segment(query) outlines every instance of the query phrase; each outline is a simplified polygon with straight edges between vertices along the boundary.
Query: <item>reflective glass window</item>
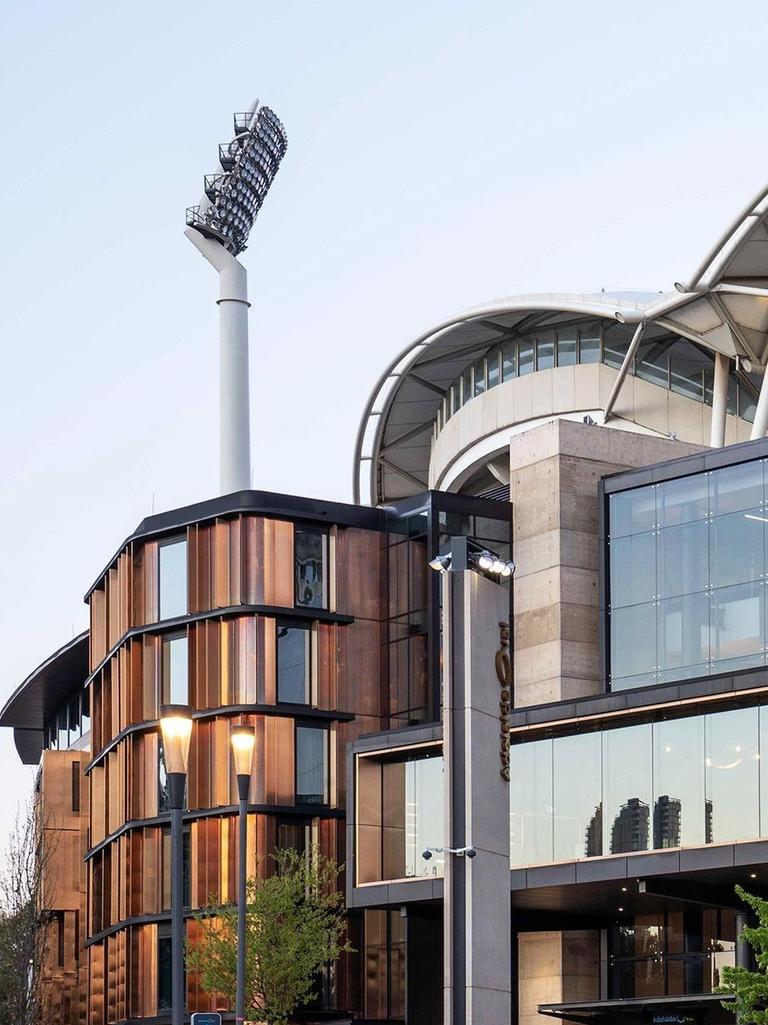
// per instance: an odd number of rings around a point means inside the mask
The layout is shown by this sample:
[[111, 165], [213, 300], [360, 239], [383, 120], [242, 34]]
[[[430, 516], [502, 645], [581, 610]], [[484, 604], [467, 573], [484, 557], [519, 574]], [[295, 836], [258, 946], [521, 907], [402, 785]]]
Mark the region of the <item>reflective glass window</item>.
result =
[[69, 745], [68, 710], [68, 706], [64, 705], [59, 711], [57, 715], [58, 731], [58, 750], [66, 750]]
[[649, 341], [640, 343], [637, 349], [635, 360], [635, 373], [640, 378], [661, 386], [667, 388], [669, 384], [669, 361], [667, 345], [662, 341]]
[[90, 691], [86, 688], [81, 693], [81, 722], [82, 734], [84, 735], [90, 732], [91, 723], [90, 716]]
[[577, 360], [577, 332], [575, 328], [562, 328], [557, 330], [557, 362], [558, 366], [568, 366], [576, 364]]
[[656, 488], [649, 486], [616, 493], [610, 496], [609, 505], [610, 514], [609, 523], [609, 532], [611, 537], [619, 537], [652, 530], [656, 524]]
[[709, 513], [708, 483], [706, 474], [700, 473], [663, 482], [657, 486], [657, 501], [658, 523], [661, 528], [704, 519]]
[[277, 691], [278, 701], [287, 703], [308, 704], [310, 697], [310, 661], [309, 657], [310, 647], [310, 632], [308, 628], [289, 626], [278, 623], [277, 630]]
[[656, 621], [657, 612], [655, 603], [644, 604], [612, 609], [610, 613], [610, 637], [612, 661], [612, 675], [614, 680], [621, 677], [635, 677], [646, 674], [647, 678], [644, 682], [652, 683], [652, 676], [657, 664], [656, 641], [657, 626]]
[[500, 355], [498, 350], [487, 356], [487, 386], [489, 389], [496, 386], [499, 382], [500, 378]]
[[602, 795], [601, 772], [601, 733], [587, 733], [554, 740], [553, 763], [554, 845], [554, 861], [562, 861], [602, 855]]
[[511, 341], [504, 343], [501, 349], [502, 371], [502, 377], [503, 381], [511, 380], [516, 377], [517, 371], [517, 344]]
[[165, 763], [162, 739], [158, 739], [158, 815], [170, 810], [170, 798], [168, 780], [168, 776]]
[[759, 835], [758, 807], [759, 795], [759, 768], [758, 711], [755, 707], [707, 715], [706, 720], [706, 802], [708, 842], [734, 841]]
[[743, 510], [751, 510], [762, 504], [764, 496], [763, 489], [763, 461], [756, 460], [714, 471], [709, 474], [710, 509], [712, 516], [719, 516]]
[[[659, 667], [660, 671], [686, 668], [706, 673], [705, 664], [710, 656], [709, 594], [699, 593], [669, 598], [659, 602], [658, 615], [658, 651]], [[672, 674], [673, 677], [691, 674]]]
[[188, 704], [188, 644], [186, 632], [164, 635], [161, 642], [162, 646], [161, 675], [161, 704]]
[[603, 738], [603, 793], [604, 809], [603, 832], [603, 851], [608, 855], [649, 849], [651, 842], [652, 769], [651, 764], [651, 724], [643, 724], [604, 732]]
[[159, 620], [186, 615], [188, 610], [187, 589], [187, 541], [183, 538], [178, 538], [160, 543], [158, 560], [159, 566]]
[[435, 851], [431, 859], [425, 860], [422, 856], [425, 849], [443, 847], [443, 757], [413, 759], [407, 762], [405, 768], [405, 876], [443, 875], [443, 856]]
[[75, 694], [70, 700], [68, 717], [69, 721], [69, 744], [70, 746], [78, 741], [81, 735], [79, 694]]
[[296, 726], [296, 802], [300, 804], [327, 804], [328, 770], [328, 731], [322, 728], [303, 726]]
[[656, 536], [653, 532], [612, 539], [609, 546], [610, 558], [610, 605], [615, 608], [651, 601], [657, 596], [656, 575]]
[[596, 323], [585, 325], [579, 328], [579, 362], [584, 364], [591, 363], [596, 363], [600, 361], [600, 326]]
[[518, 375], [521, 376], [531, 373], [534, 367], [533, 355], [534, 357], [532, 341], [529, 340], [525, 341], [520, 341], [518, 348]]
[[708, 524], [706, 519], [663, 529], [658, 532], [657, 547], [657, 577], [658, 593], [660, 597], [665, 597], [702, 591], [708, 586], [709, 580], [708, 539]]
[[511, 865], [520, 866], [549, 862], [553, 857], [553, 843], [552, 740], [546, 740], [514, 745], [510, 749], [510, 837]]
[[458, 384], [451, 386], [449, 394], [451, 415], [455, 414], [460, 406], [460, 388]]
[[762, 663], [762, 656], [765, 646], [765, 586], [762, 580], [719, 589], [711, 593], [712, 653], [713, 671], [722, 672], [744, 668]]
[[550, 369], [554, 367], [555, 357], [555, 337], [553, 332], [548, 332], [536, 336], [536, 370]]
[[698, 401], [703, 401], [704, 393], [704, 370], [712, 364], [711, 357], [685, 339], [678, 339], [669, 344], [670, 376], [670, 384], [671, 390]]
[[327, 546], [327, 535], [322, 532], [296, 527], [294, 537], [294, 547], [296, 604], [307, 607], [325, 608], [327, 603], [326, 594], [326, 574], [325, 570]]
[[464, 372], [461, 379], [462, 393], [462, 403], [467, 403], [473, 394], [472, 389], [472, 369], [470, 365]]
[[760, 836], [768, 836], [768, 706], [761, 706], [759, 710], [759, 734], [760, 756], [759, 760], [760, 790]]
[[653, 818], [652, 824], [654, 849], [699, 845], [705, 843], [704, 738], [704, 717], [698, 716], [689, 718], [656, 723], [653, 727], [654, 767], [653, 777], [654, 783]]
[[172, 944], [171, 935], [157, 937], [157, 972], [158, 1014], [169, 1011], [172, 1007]]
[[[722, 587], [742, 582], [759, 580], [764, 577], [765, 521], [762, 510], [758, 508], [716, 517], [711, 522], [709, 557], [711, 561], [713, 587]], [[701, 552], [702, 562], [706, 556], [706, 549]]]
[[486, 388], [485, 359], [481, 359], [476, 362], [473, 367], [473, 394], [476, 396], [485, 392]]
[[[738, 386], [738, 415], [749, 422], [754, 422], [757, 401], [753, 393], [743, 384], [739, 381]], [[735, 409], [727, 411], [735, 413]], [[730, 383], [735, 383], [732, 378]]]
[[605, 331], [604, 338], [603, 361], [607, 365], [619, 369], [622, 365], [625, 357], [628, 350], [631, 339], [631, 335], [617, 326], [613, 326]]

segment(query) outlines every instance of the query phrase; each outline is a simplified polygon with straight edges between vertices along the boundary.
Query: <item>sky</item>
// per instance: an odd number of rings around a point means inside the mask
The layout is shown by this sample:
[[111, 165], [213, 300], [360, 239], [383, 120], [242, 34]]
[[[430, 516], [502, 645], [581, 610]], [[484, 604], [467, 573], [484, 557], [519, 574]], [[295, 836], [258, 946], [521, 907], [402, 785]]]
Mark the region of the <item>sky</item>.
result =
[[[88, 625], [83, 595], [120, 543], [145, 515], [213, 496], [218, 486], [216, 276], [183, 236], [185, 207], [199, 199], [203, 174], [214, 169], [218, 143], [231, 136], [231, 115], [258, 97], [276, 111], [288, 129], [288, 152], [242, 257], [250, 272], [253, 477], [255, 488], [341, 500], [351, 499], [353, 438], [367, 395], [389, 359], [430, 325], [482, 301], [516, 293], [626, 288], [666, 290], [690, 273], [724, 228], [768, 178], [768, 137], [763, 130], [768, 9], [763, 2], [692, 0], [635, 3], [559, 0], [390, 0], [385, 4], [347, 0], [59, 2], [5, 0], [0, 45], [0, 157], [0, 535], [3, 539], [0, 702], [48, 655]], [[10, 731], [0, 731], [0, 846], [34, 775], [19, 765]]]

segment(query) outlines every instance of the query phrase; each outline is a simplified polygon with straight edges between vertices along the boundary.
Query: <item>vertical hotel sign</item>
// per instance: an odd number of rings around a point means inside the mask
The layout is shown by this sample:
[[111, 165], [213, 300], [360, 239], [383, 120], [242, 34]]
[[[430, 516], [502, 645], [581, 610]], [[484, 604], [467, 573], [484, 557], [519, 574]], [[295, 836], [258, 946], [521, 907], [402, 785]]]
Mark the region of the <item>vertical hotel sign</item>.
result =
[[512, 665], [510, 653], [510, 628], [507, 622], [499, 622], [499, 648], [495, 657], [495, 669], [500, 688], [499, 700], [500, 734], [500, 775], [508, 783], [510, 779], [510, 713], [512, 705]]

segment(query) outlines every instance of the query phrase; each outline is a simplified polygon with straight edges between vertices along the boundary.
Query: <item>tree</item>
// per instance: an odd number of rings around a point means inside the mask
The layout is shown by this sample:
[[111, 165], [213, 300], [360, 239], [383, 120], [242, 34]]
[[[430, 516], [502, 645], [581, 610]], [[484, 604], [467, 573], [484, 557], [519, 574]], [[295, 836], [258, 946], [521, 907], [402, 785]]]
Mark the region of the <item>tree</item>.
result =
[[[276, 871], [270, 877], [250, 879], [247, 884], [246, 950], [246, 1016], [269, 1025], [285, 1025], [293, 1010], [315, 998], [319, 975], [337, 960], [341, 953], [351, 949], [343, 939], [345, 925], [343, 896], [337, 889], [339, 866], [323, 856], [315, 845], [307, 855], [292, 849], [276, 851], [272, 856]], [[234, 1006], [236, 991], [237, 911], [234, 905], [211, 902], [199, 916], [201, 935], [195, 946], [186, 953], [188, 970], [199, 973], [201, 985], [206, 992], [225, 995]]]
[[722, 985], [717, 988], [717, 992], [735, 995], [735, 1002], [722, 1004], [727, 1009], [734, 1013], [740, 1025], [768, 1025], [768, 901], [747, 892], [738, 884], [735, 888], [739, 897], [752, 908], [758, 918], [758, 925], [752, 928], [745, 928], [740, 936], [753, 948], [758, 968], [754, 971], [744, 967], [723, 967], [722, 972]]
[[48, 923], [44, 908], [44, 887], [50, 887], [51, 881], [46, 875], [55, 842], [55, 831], [42, 826], [38, 802], [31, 800], [18, 813], [10, 838], [5, 861], [0, 871], [0, 1025], [40, 1025], [44, 1017], [46, 1000], [45, 971], [48, 942]]

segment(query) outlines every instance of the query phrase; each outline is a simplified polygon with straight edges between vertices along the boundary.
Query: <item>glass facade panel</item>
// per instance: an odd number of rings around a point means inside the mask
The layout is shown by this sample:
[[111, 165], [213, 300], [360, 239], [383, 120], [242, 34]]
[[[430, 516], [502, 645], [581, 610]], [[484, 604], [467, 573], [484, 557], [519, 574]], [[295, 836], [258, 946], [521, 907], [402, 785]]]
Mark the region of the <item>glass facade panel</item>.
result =
[[652, 795], [651, 724], [643, 724], [605, 732], [603, 736], [603, 851], [608, 854], [615, 854], [646, 850], [651, 846], [651, 813]]
[[575, 328], [563, 328], [558, 330], [557, 335], [557, 362], [558, 366], [566, 366], [575, 365], [577, 361], [577, 332]]
[[310, 676], [310, 631], [302, 627], [294, 627], [278, 624], [277, 633], [277, 696], [279, 702], [302, 704], [309, 704]]
[[669, 359], [667, 346], [663, 342], [654, 340], [649, 342], [641, 343], [638, 347], [635, 358], [635, 373], [640, 378], [665, 388], [669, 387]]
[[579, 362], [585, 364], [592, 363], [596, 363], [600, 361], [600, 328], [598, 324], [585, 325], [579, 329]]
[[510, 845], [512, 865], [528, 865], [548, 862], [553, 859], [553, 751], [551, 739], [513, 746], [510, 750], [510, 772], [512, 801], [510, 819]]
[[683, 719], [656, 723], [653, 728], [653, 849], [700, 845], [705, 842], [704, 742], [704, 721], [702, 717]]
[[473, 394], [476, 396], [485, 392], [486, 388], [485, 365], [485, 359], [480, 359], [474, 364], [473, 371]]
[[187, 540], [183, 538], [160, 543], [158, 560], [159, 566], [159, 619], [162, 620], [186, 615], [188, 611], [187, 586]]
[[652, 532], [617, 539], [610, 542], [611, 554], [610, 599], [613, 608], [653, 601], [657, 595], [655, 554], [656, 550], [656, 537]]
[[300, 804], [326, 804], [328, 797], [328, 731], [321, 728], [302, 726], [296, 726], [296, 802]]
[[[768, 537], [764, 482], [765, 459], [753, 461], [613, 494], [609, 497], [608, 564], [610, 632], [610, 683], [615, 690], [761, 666], [766, 662], [766, 614], [765, 592]], [[652, 601], [657, 602], [655, 639], [650, 624]], [[650, 565], [655, 558], [655, 582]]]
[[326, 596], [326, 574], [325, 569], [327, 545], [327, 536], [322, 532], [296, 528], [294, 538], [296, 604], [304, 607], [325, 608], [327, 603]]
[[506, 382], [516, 377], [517, 373], [517, 344], [513, 342], [506, 342], [501, 349], [501, 354], [502, 380]]
[[568, 861], [602, 854], [601, 736], [599, 732], [559, 738], [553, 746], [554, 855], [554, 861]]
[[[768, 706], [739, 709], [515, 744], [511, 748], [510, 808], [511, 862], [513, 867], [609, 855], [738, 841], [768, 835], [768, 771], [760, 754], [768, 749]], [[672, 935], [669, 950], [677, 942]]]
[[443, 846], [443, 757], [413, 759], [406, 763], [405, 781], [405, 878], [427, 875], [442, 875], [444, 868], [444, 855], [434, 851], [430, 859], [424, 859], [422, 855], [426, 850]]
[[500, 382], [500, 355], [497, 350], [488, 356], [487, 361], [487, 385], [488, 389], [495, 387]]
[[186, 632], [165, 635], [162, 639], [161, 686], [161, 704], [187, 704], [189, 691], [188, 676], [188, 645]]
[[759, 779], [760, 759], [758, 729], [758, 711], [754, 708], [747, 708], [706, 716], [706, 794], [708, 842], [733, 841], [759, 836]]
[[522, 376], [533, 372], [534, 366], [534, 362], [533, 341], [520, 341], [518, 349], [518, 375]]
[[536, 343], [536, 369], [541, 370], [552, 369], [555, 364], [555, 337], [553, 332], [548, 332], [537, 336]]

